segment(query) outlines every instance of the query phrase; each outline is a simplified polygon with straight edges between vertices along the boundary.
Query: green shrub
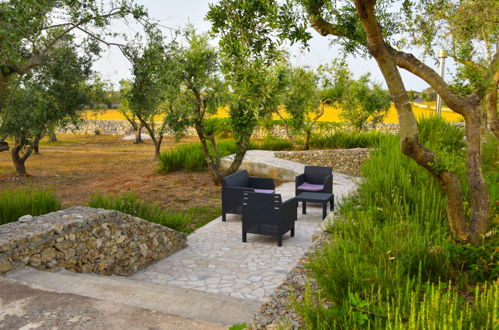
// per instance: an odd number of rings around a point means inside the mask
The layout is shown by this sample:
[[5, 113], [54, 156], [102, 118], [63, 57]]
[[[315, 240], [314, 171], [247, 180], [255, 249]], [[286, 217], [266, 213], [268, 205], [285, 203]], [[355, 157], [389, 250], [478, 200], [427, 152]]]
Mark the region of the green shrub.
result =
[[110, 210], [115, 210], [135, 216], [151, 222], [166, 226], [179, 231], [188, 232], [192, 232], [192, 229], [188, 227], [189, 224], [193, 219], [182, 212], [173, 212], [163, 211], [161, 207], [141, 199], [133, 193], [127, 192], [120, 196], [108, 196], [101, 194], [95, 194], [91, 196], [89, 203], [90, 207], [107, 209]]
[[[200, 143], [192, 143], [190, 144], [181, 144], [160, 154], [158, 172], [164, 174], [178, 170], [197, 171], [205, 169], [207, 166], [202, 148]], [[288, 150], [292, 149], [292, 144], [289, 140], [272, 137], [265, 137], [264, 139], [250, 142], [249, 149], [272, 150]], [[217, 142], [217, 150], [219, 157], [223, 157], [236, 153], [236, 144], [234, 140], [222, 140]], [[211, 146], [208, 151], [213, 152]]]
[[9, 187], [0, 191], [0, 225], [10, 222], [17, 221], [19, 217], [29, 214], [33, 216], [40, 215], [59, 210], [61, 209], [61, 202], [52, 190], [44, 190], [33, 188], [17, 188]]
[[282, 151], [283, 150], [293, 150], [293, 145], [291, 141], [287, 139], [279, 138], [272, 136], [266, 136], [260, 140], [252, 141], [249, 149], [260, 150]]
[[310, 140], [310, 147], [314, 149], [338, 149], [361, 148], [376, 148], [384, 138], [391, 134], [383, 133], [376, 131], [365, 132], [345, 131], [338, 131], [334, 133], [323, 135], [313, 134]]
[[[492, 328], [497, 314], [498, 282], [491, 282], [497, 275], [497, 237], [493, 236], [482, 245], [475, 247], [456, 245], [450, 240], [444, 198], [439, 187], [429, 173], [400, 152], [398, 136], [385, 136], [361, 169], [363, 180], [359, 186], [358, 193], [344, 203], [332, 228], [334, 243], [325, 247], [311, 259], [308, 266], [321, 288], [320, 292], [308, 291], [303, 303], [295, 305], [295, 309], [305, 321], [308, 328], [392, 328], [396, 329], [443, 328]], [[456, 170], [461, 180], [465, 180], [463, 131], [437, 120], [424, 120], [420, 122], [421, 141], [435, 151], [439, 161], [451, 166]], [[468, 284], [486, 280], [490, 281], [472, 292]], [[465, 299], [466, 295], [475, 301], [472, 305]], [[324, 303], [316, 304], [317, 298]], [[463, 298], [462, 291], [467, 293]]]
[[[191, 144], [181, 144], [160, 154], [158, 172], [164, 174], [178, 170], [197, 171], [205, 169], [207, 166], [202, 148], [200, 143], [193, 143]], [[219, 141], [217, 144], [217, 151], [220, 158], [235, 153], [236, 149], [236, 145], [234, 141]]]

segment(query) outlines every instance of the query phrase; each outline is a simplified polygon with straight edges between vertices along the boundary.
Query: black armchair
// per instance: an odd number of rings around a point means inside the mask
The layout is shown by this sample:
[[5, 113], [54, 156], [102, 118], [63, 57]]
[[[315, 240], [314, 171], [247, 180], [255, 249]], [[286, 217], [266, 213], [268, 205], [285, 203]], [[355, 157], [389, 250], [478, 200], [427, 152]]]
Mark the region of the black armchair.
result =
[[242, 242], [247, 242], [247, 233], [261, 234], [265, 235], [276, 236], [278, 241], [278, 246], [282, 246], [282, 236], [289, 231], [291, 236], [294, 237], [295, 222], [297, 219], [297, 201], [293, 198], [282, 203], [280, 194], [269, 194], [250, 192], [244, 192], [242, 224]]
[[332, 193], [332, 188], [333, 176], [331, 167], [315, 166], [306, 166], [303, 174], [296, 176], [295, 181], [295, 196], [302, 192], [311, 192]]
[[226, 213], [242, 214], [243, 193], [247, 191], [272, 194], [275, 192], [275, 185], [273, 179], [267, 178], [250, 177], [247, 171], [243, 170], [222, 178], [222, 221], [226, 221]]

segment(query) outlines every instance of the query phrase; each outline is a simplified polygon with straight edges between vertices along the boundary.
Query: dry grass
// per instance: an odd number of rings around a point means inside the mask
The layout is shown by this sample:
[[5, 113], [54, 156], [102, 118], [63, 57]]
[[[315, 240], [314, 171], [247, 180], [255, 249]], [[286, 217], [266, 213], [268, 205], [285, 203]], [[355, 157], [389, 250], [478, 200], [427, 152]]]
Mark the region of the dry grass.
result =
[[[31, 175], [27, 178], [19, 178], [15, 176], [15, 171], [8, 152], [0, 152], [0, 188], [11, 185], [18, 186], [32, 185], [44, 187], [52, 187], [61, 199], [64, 207], [86, 204], [91, 194], [98, 192], [115, 194], [130, 191], [134, 192], [146, 199], [156, 203], [165, 209], [178, 210], [201, 206], [220, 207], [219, 187], [214, 186], [207, 172], [196, 172], [192, 173], [176, 172], [165, 175], [156, 174], [156, 162], [153, 158], [154, 150], [151, 141], [141, 145], [135, 145], [130, 141], [124, 141], [115, 136], [91, 136], [59, 135], [60, 142], [50, 143], [42, 141], [40, 148], [41, 155], [32, 155], [26, 162], [27, 171]], [[165, 149], [174, 145], [173, 139], [166, 138], [161, 148]], [[194, 142], [196, 138], [185, 138], [182, 142]]]

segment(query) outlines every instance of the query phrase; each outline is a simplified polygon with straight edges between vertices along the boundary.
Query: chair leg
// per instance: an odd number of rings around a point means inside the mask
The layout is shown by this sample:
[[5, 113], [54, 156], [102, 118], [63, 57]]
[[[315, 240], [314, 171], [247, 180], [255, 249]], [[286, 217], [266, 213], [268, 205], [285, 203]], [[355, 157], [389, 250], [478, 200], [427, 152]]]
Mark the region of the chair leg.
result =
[[222, 214], [222, 221], [225, 222], [226, 220], [226, 214], [224, 211]]
[[242, 236], [242, 242], [247, 242], [247, 234], [243, 229]]
[[302, 203], [302, 214], [306, 214], [306, 203], [304, 200]]
[[295, 229], [293, 226], [291, 229], [290, 236], [293, 237], [294, 237], [295, 233]]
[[280, 236], [277, 236], [278, 242], [278, 246], [281, 247], [282, 245], [282, 235], [278, 235]]
[[334, 209], [334, 196], [332, 200], [331, 198], [330, 205], [330, 211], [333, 211]]

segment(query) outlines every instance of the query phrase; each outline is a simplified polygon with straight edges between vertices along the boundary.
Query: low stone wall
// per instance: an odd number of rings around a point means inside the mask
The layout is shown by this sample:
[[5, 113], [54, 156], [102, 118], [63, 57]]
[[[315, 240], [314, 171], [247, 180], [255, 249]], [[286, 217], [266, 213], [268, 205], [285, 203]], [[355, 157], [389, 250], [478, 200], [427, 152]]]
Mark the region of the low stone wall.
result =
[[[58, 130], [57, 133], [68, 133], [90, 135], [100, 134], [107, 135], [129, 135], [134, 134], [133, 128], [127, 120], [111, 120], [95, 119], [93, 120], [84, 120], [78, 127], [74, 126]], [[258, 128], [254, 131], [253, 136], [255, 138], [262, 138], [268, 135], [270, 135], [281, 138], [285, 138], [287, 137], [283, 126], [279, 126], [275, 125], [270, 131], [262, 128]], [[388, 133], [398, 134], [399, 124], [395, 123], [381, 123], [375, 124], [369, 123], [365, 126], [367, 131], [375, 130]], [[353, 130], [353, 128], [345, 124], [331, 125], [319, 125], [313, 132], [327, 135], [342, 130]], [[186, 132], [186, 136], [195, 136], [196, 132], [194, 128], [188, 128]], [[459, 127], [464, 127], [464, 123], [460, 122], [454, 122], [453, 124]], [[172, 132], [166, 132], [165, 136], [173, 136]], [[146, 133], [144, 128], [143, 132]]]
[[79, 206], [35, 217], [23, 216], [17, 221], [0, 226], [0, 274], [20, 269], [26, 266], [30, 266], [42, 270], [55, 270], [61, 268], [76, 272], [93, 273], [128, 276], [165, 257], [187, 246], [185, 234], [163, 226], [143, 220], [120, 212]]
[[[70, 126], [66, 128], [58, 130], [57, 133], [68, 133], [88, 135], [94, 135], [98, 134], [107, 135], [129, 135], [134, 134], [133, 128], [129, 122], [125, 120], [113, 120], [96, 119], [92, 120], [85, 120], [77, 126]], [[270, 135], [281, 138], [286, 138], [286, 133], [284, 127], [275, 125], [270, 131], [262, 128], [257, 128], [253, 134], [253, 138], [262, 138], [268, 135]], [[376, 130], [396, 134], [398, 131], [398, 124], [388, 123], [381, 123], [376, 125], [368, 124], [367, 126], [367, 130]], [[331, 134], [340, 130], [348, 130], [353, 129], [346, 125], [328, 125], [323, 127], [319, 127], [313, 132], [324, 134]], [[186, 136], [196, 136], [196, 131], [192, 128], [188, 128], [186, 132]], [[167, 132], [165, 136], [173, 136], [172, 132]]]
[[369, 156], [369, 149], [361, 148], [355, 148], [353, 149], [316, 150], [308, 151], [295, 151], [275, 152], [275, 156], [281, 158], [309, 165], [322, 166], [328, 166], [332, 167], [334, 171], [350, 175], [360, 176], [360, 168], [363, 163]]

